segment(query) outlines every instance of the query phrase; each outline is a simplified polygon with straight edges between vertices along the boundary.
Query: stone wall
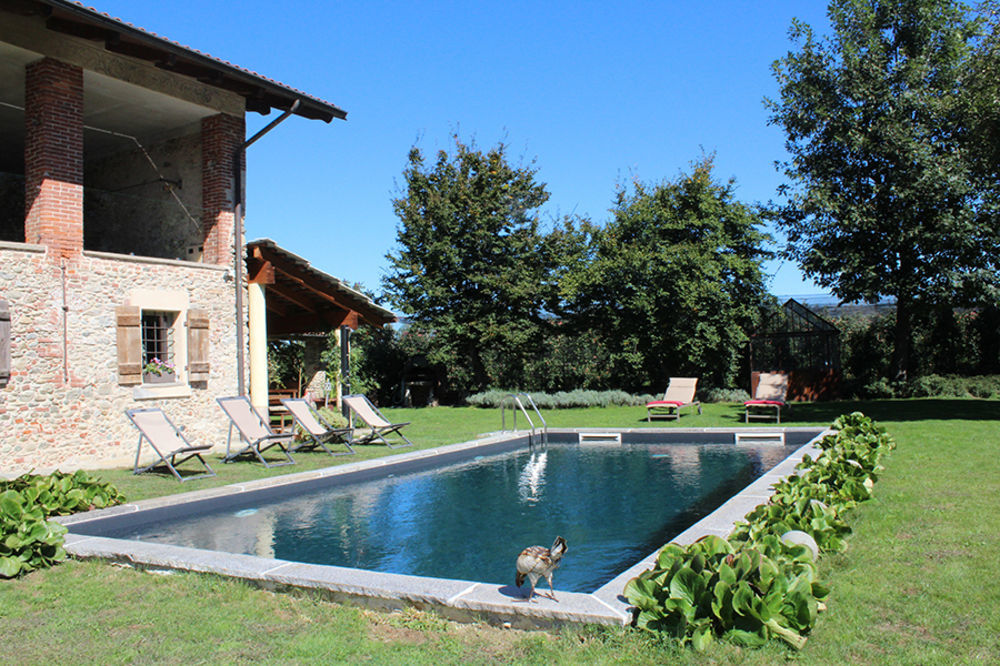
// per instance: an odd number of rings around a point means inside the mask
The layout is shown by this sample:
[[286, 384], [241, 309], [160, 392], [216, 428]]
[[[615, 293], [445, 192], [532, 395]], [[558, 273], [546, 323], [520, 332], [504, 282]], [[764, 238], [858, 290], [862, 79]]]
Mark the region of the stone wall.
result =
[[[237, 392], [234, 288], [229, 267], [88, 252], [71, 261], [55, 259], [39, 246], [0, 242], [0, 296], [11, 303], [12, 374], [9, 384], [0, 390], [0, 475], [11, 476], [33, 468], [39, 471], [130, 465], [139, 435], [124, 415], [125, 409], [160, 406], [176, 424], [185, 426], [189, 441], [225, 447], [228, 423], [214, 399]], [[130, 293], [136, 290], [168, 289], [185, 291], [191, 307], [208, 311], [210, 320], [210, 374], [208, 383], [185, 388], [179, 397], [157, 398], [143, 388], [118, 384], [115, 307], [126, 302]], [[65, 348], [63, 296], [65, 283]]]
[[[92, 158], [88, 156], [84, 169], [84, 249], [174, 259], [200, 260], [202, 197], [202, 170], [200, 125], [194, 125], [186, 134], [158, 141], [140, 140], [140, 145], [129, 139], [121, 138], [119, 151]], [[152, 224], [135, 224], [137, 220], [155, 220], [155, 233], [151, 233]]]

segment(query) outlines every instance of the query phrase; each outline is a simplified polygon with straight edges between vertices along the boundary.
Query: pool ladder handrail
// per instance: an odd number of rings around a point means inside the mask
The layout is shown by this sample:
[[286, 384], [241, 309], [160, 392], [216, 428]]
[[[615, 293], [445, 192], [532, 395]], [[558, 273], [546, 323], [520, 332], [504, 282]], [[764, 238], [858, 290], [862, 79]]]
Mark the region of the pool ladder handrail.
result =
[[547, 423], [541, 414], [537, 406], [530, 395], [525, 392], [507, 394], [501, 402], [502, 432], [506, 432], [506, 414], [508, 403], [510, 404], [510, 408], [513, 415], [513, 431], [517, 431], [517, 411], [515, 407], [519, 409], [530, 425], [529, 446], [533, 446], [535, 442], [536, 432], [536, 426], [521, 399], [522, 395], [523, 396], [541, 422], [542, 434], [541, 443], [547, 445], [548, 441], [548, 436]]

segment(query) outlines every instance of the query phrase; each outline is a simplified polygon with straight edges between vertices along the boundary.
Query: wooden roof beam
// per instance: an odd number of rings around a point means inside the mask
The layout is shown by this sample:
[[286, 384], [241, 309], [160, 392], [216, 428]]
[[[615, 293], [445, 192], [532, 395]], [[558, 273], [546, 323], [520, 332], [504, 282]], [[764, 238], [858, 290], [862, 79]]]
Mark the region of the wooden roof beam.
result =
[[306, 280], [287, 271], [283, 267], [275, 266], [275, 271], [288, 279], [300, 287], [309, 291], [339, 308], [350, 311], [354, 311], [353, 307], [344, 303], [327, 292], [311, 285]]
[[[268, 336], [299, 335], [308, 332], [326, 332], [337, 329], [340, 325], [346, 325], [356, 330], [358, 324], [357, 313], [347, 312], [325, 312], [315, 316], [297, 316], [283, 317], [274, 321], [268, 321]], [[322, 322], [322, 326], [316, 325]]]
[[315, 304], [309, 302], [296, 295], [289, 292], [277, 284], [273, 284], [267, 287], [267, 294], [272, 294], [296, 306], [317, 315], [319, 311]]

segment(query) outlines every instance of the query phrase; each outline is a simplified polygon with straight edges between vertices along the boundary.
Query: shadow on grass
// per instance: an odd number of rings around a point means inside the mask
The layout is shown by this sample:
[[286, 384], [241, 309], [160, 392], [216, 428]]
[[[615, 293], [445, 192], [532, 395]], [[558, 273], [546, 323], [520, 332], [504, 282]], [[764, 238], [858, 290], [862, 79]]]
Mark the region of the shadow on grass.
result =
[[797, 422], [831, 422], [842, 414], [859, 411], [878, 421], [971, 420], [1000, 420], [1000, 400], [927, 398], [925, 399], [837, 401], [794, 404], [792, 409], [782, 413], [782, 423], [793, 424]]

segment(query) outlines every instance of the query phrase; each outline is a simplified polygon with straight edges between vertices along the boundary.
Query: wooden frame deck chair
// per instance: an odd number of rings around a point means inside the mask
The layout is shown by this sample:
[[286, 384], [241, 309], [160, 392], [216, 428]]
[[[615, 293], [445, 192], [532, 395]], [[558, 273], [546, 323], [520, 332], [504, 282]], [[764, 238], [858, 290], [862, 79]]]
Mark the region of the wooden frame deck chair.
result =
[[[355, 394], [343, 396], [342, 400], [351, 410], [352, 417], [356, 415], [370, 430], [360, 438], [352, 437], [351, 444], [363, 444], [378, 440], [392, 448], [409, 446], [413, 443], [400, 431], [410, 422], [394, 424], [387, 420], [364, 394]], [[385, 436], [394, 433], [399, 436], [405, 443], [391, 444]]]
[[[192, 445], [184, 436], [180, 428], [174, 425], [160, 408], [126, 409], [126, 415], [140, 433], [134, 466], [134, 475], [150, 471], [163, 466], [181, 482], [189, 480], [214, 476], [217, 475], [202, 457], [201, 453], [208, 451], [212, 445]], [[195, 457], [207, 471], [191, 475], [183, 475], [178, 471], [177, 466]], [[144, 439], [159, 458], [151, 464], [140, 469], [139, 462]]]
[[[303, 449], [319, 447], [332, 455], [350, 455], [356, 453], [349, 442], [352, 429], [349, 427], [337, 428], [328, 423], [322, 416], [306, 399], [299, 398], [281, 399], [281, 401], [308, 439], [291, 450], [296, 451]], [[344, 444], [348, 450], [335, 452], [328, 448], [327, 443], [336, 442]]]
[[789, 378], [787, 374], [781, 373], [759, 373], [758, 382], [753, 399], [744, 402], [745, 412], [745, 422], [749, 423], [750, 419], [769, 419], [773, 416], [780, 425], [781, 409], [788, 406], [786, 402]]
[[681, 407], [697, 407], [698, 414], [702, 414], [702, 408], [699, 401], [695, 400], [698, 378], [684, 377], [670, 377], [663, 399], [647, 403], [647, 423], [655, 418], [679, 419]]
[[[285, 445], [293, 439], [292, 433], [276, 433], [271, 429], [267, 419], [256, 410], [245, 395], [230, 397], [218, 398], [217, 402], [230, 419], [230, 426], [225, 456], [223, 462], [229, 463], [244, 455], [253, 455], [267, 468], [296, 463]], [[263, 452], [277, 446], [288, 460], [270, 464], [263, 456]], [[246, 446], [236, 451], [230, 451], [234, 426], [238, 432], [240, 439]]]

